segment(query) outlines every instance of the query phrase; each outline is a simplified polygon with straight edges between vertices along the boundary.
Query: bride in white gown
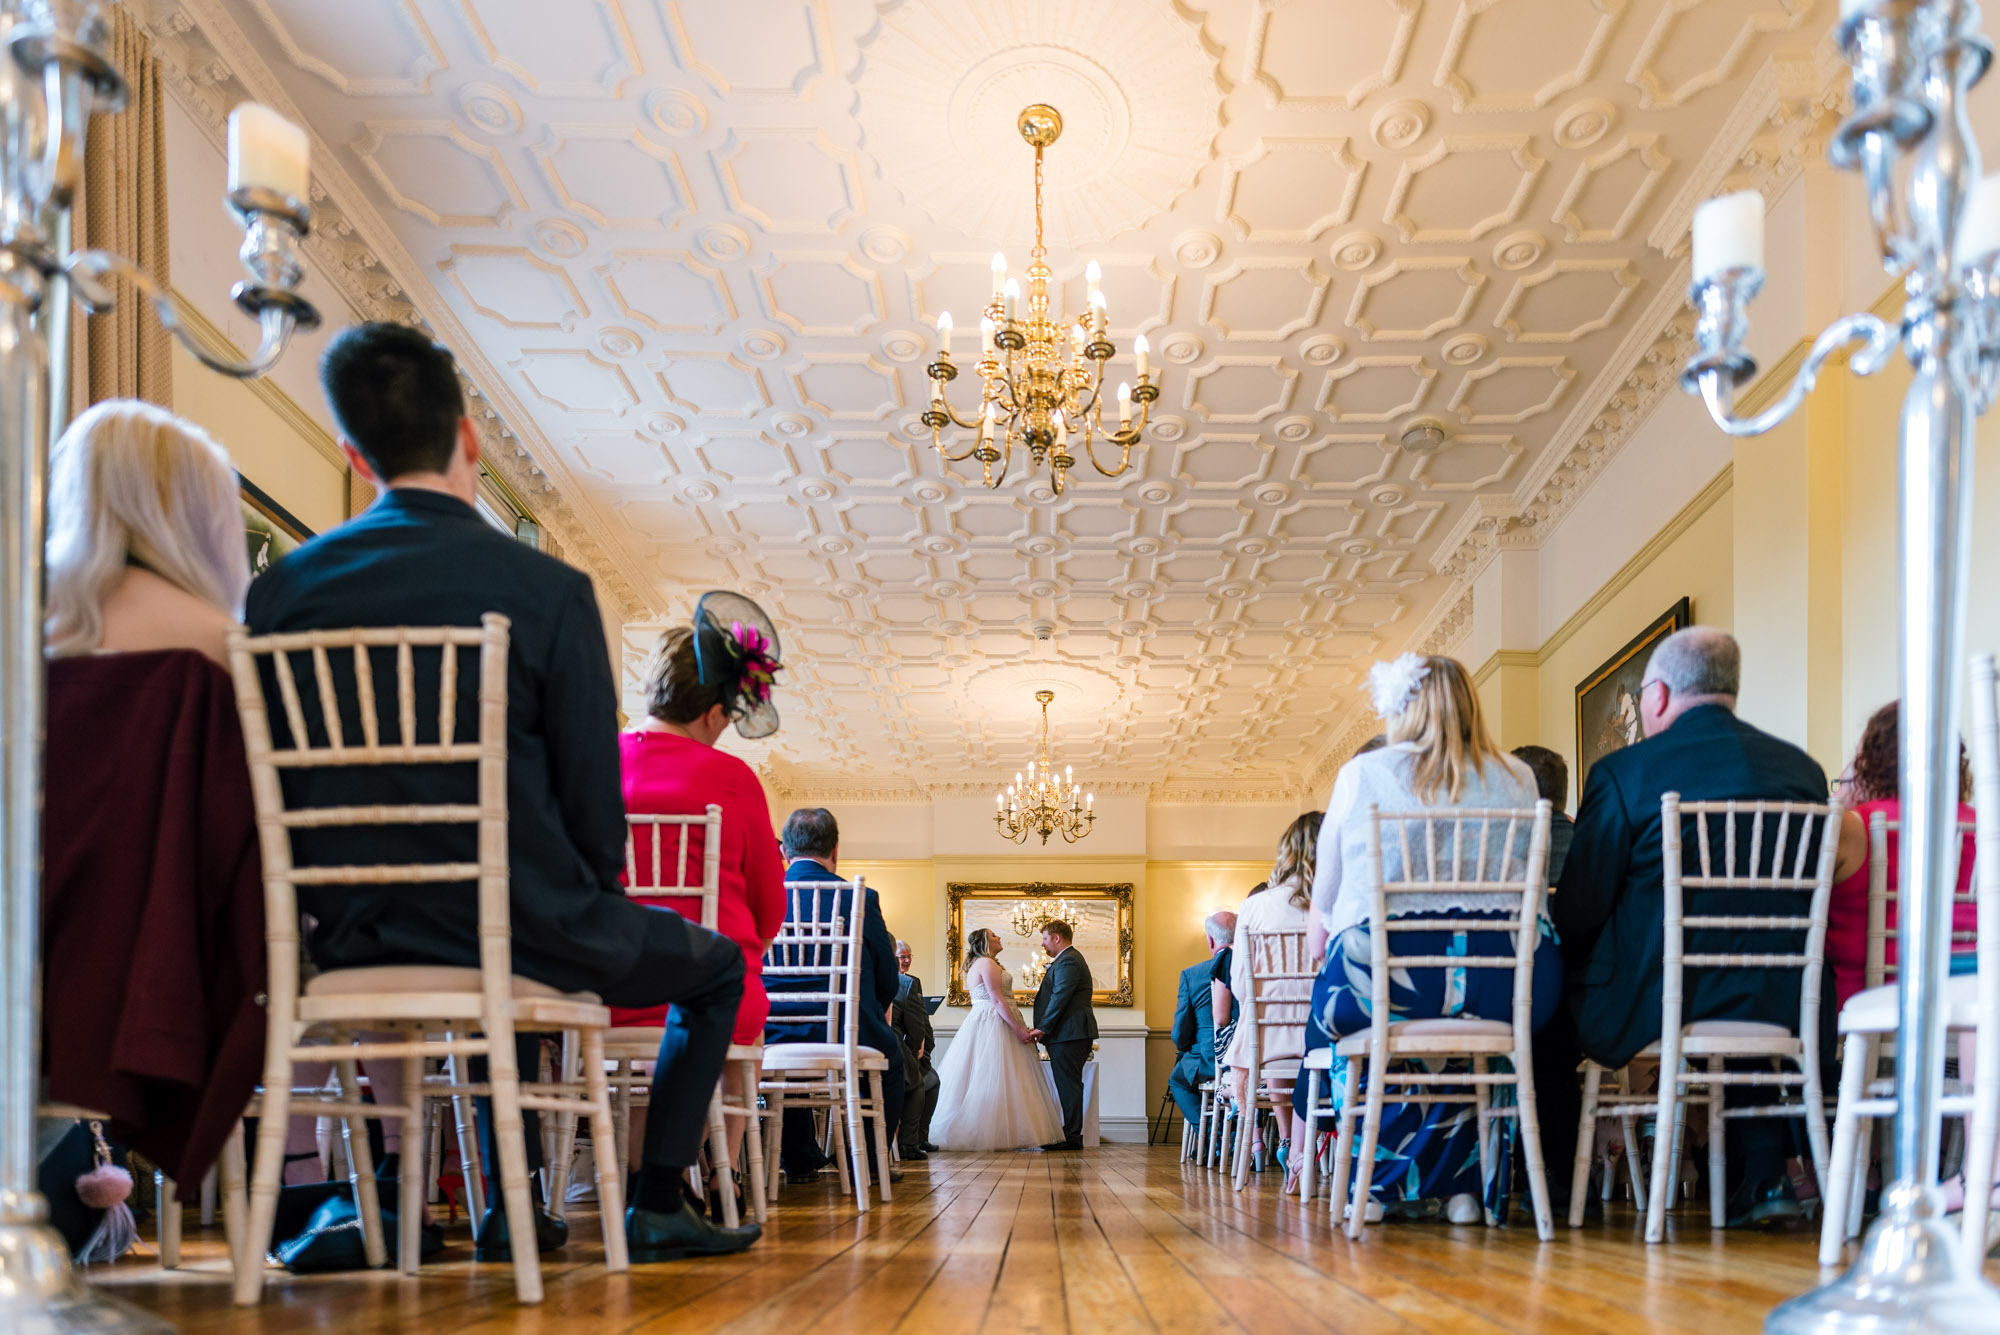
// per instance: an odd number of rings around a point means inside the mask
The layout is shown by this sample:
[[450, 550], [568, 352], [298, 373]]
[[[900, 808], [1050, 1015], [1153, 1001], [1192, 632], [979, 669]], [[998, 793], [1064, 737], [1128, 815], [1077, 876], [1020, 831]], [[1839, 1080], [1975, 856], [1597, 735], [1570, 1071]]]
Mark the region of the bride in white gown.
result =
[[950, 1151], [984, 1151], [1036, 1147], [1063, 1138], [1061, 1115], [1028, 1030], [1011, 1001], [1011, 980], [996, 961], [1001, 949], [1000, 937], [989, 929], [974, 930], [966, 945], [971, 959], [964, 976], [972, 1007], [937, 1067], [941, 1086], [931, 1125], [932, 1138], [940, 1148]]

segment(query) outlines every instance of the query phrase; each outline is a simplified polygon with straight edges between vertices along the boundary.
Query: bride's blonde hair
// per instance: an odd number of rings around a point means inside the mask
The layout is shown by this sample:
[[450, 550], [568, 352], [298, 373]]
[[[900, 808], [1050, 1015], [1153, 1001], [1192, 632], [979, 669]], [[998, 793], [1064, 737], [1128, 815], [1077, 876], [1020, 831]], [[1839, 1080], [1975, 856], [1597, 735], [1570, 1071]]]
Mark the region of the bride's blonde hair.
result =
[[997, 935], [991, 929], [978, 928], [969, 934], [967, 939], [968, 967], [972, 961], [984, 958], [992, 958], [993, 948], [997, 943]]

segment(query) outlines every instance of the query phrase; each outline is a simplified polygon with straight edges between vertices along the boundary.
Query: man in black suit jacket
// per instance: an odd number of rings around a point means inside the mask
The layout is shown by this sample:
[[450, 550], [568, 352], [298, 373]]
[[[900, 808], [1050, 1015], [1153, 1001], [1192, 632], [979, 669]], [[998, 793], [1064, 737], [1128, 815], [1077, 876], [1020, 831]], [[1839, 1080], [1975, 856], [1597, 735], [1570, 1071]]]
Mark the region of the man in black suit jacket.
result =
[[1181, 972], [1172, 1033], [1178, 1059], [1168, 1078], [1168, 1089], [1188, 1123], [1200, 1122], [1200, 1084], [1214, 1077], [1216, 1060], [1211, 987], [1214, 957], [1232, 942], [1236, 915], [1226, 910], [1211, 914], [1204, 924], [1211, 957]]
[[1087, 962], [1073, 946], [1073, 928], [1062, 920], [1051, 920], [1042, 928], [1041, 945], [1051, 959], [1036, 993], [1030, 1038], [1046, 1048], [1062, 1111], [1064, 1140], [1042, 1146], [1046, 1150], [1074, 1150], [1082, 1148], [1083, 1106], [1083, 1072], [1098, 1031], [1092, 1007], [1093, 979]]
[[[1735, 717], [1741, 653], [1732, 636], [1705, 626], [1674, 633], [1653, 653], [1639, 693], [1645, 740], [1601, 758], [1590, 768], [1576, 820], [1576, 831], [1550, 911], [1563, 945], [1568, 1011], [1536, 1038], [1535, 1051], [1546, 1161], [1559, 1166], [1573, 1162], [1578, 1106], [1575, 1069], [1580, 1055], [1616, 1069], [1660, 1036], [1663, 922], [1661, 797], [1670, 790], [1688, 801], [1753, 799], [1825, 802], [1828, 790], [1824, 771], [1803, 751]], [[1763, 1021], [1797, 1029], [1801, 983], [1796, 970], [1696, 970], [1687, 970], [1683, 1022], [1725, 1018]], [[1727, 1139], [1737, 1191], [1728, 1210], [1733, 1223], [1773, 1223], [1799, 1214], [1784, 1175], [1789, 1129], [1770, 1118], [1733, 1122]], [[1810, 895], [1797, 895], [1795, 905], [1759, 891], [1752, 906], [1730, 909], [1697, 900], [1690, 911], [1774, 914], [1808, 911]], [[1758, 951], [1758, 932], [1739, 932], [1728, 943], [1731, 950]], [[1768, 1101], [1769, 1090], [1730, 1094], [1731, 1104]]]
[[906, 1160], [926, 1159], [930, 1146], [928, 1133], [941, 1082], [933, 1067], [935, 1037], [920, 978], [911, 973], [912, 953], [907, 941], [896, 941], [896, 957], [900, 973], [894, 1023], [905, 1048], [905, 1102], [901, 1131], [901, 1156]]
[[[476, 510], [479, 447], [449, 353], [415, 328], [369, 323], [342, 332], [322, 357], [322, 381], [353, 468], [384, 491], [366, 513], [298, 549], [263, 575], [250, 590], [245, 619], [255, 634], [364, 626], [477, 625], [485, 612], [503, 612], [511, 621], [508, 669], [508, 803], [513, 972], [565, 991], [592, 991], [614, 1006], [673, 1005], [655, 1074], [639, 1186], [626, 1224], [634, 1261], [739, 1251], [757, 1238], [759, 1229], [718, 1230], [684, 1202], [681, 1175], [698, 1160], [710, 1094], [719, 1079], [743, 985], [740, 949], [677, 914], [638, 906], [620, 888], [624, 840], [615, 691], [599, 613], [588, 577], [492, 528]], [[479, 965], [476, 887], [471, 885], [390, 885], [301, 892], [303, 908], [317, 920], [307, 946], [321, 969], [401, 964]], [[284, 776], [288, 789], [305, 805], [475, 802], [476, 777], [466, 765], [387, 769], [294, 770]], [[474, 861], [474, 830], [392, 826], [294, 832], [295, 859], [300, 864]], [[461, 656], [459, 737], [476, 737], [476, 663]], [[505, 1214], [495, 1208], [478, 1232], [482, 1260], [506, 1258]], [[395, 737], [394, 699], [378, 695], [384, 737]], [[348, 709], [358, 708], [350, 670], [338, 659]], [[317, 700], [303, 692], [309, 727], [317, 717]]]
[[[879, 1076], [888, 1139], [896, 1140], [905, 1087], [901, 1044], [889, 1017], [897, 997], [899, 971], [896, 964], [894, 938], [886, 926], [875, 889], [866, 888], [859, 984], [858, 1043], [889, 1058], [889, 1068]], [[786, 881], [838, 881], [838, 826], [831, 812], [817, 808], [794, 811], [784, 825], [781, 842], [788, 861]], [[787, 1002], [786, 992], [828, 990], [826, 975], [766, 979], [772, 1010], [765, 1030], [769, 1042], [839, 1042], [839, 1036], [826, 1033], [825, 1002]], [[826, 1161], [818, 1147], [809, 1113], [788, 1109], [783, 1131], [783, 1168], [789, 1178], [811, 1177]], [[849, 906], [830, 895], [821, 897], [820, 914], [823, 921]], [[867, 1139], [872, 1163], [873, 1137]]]

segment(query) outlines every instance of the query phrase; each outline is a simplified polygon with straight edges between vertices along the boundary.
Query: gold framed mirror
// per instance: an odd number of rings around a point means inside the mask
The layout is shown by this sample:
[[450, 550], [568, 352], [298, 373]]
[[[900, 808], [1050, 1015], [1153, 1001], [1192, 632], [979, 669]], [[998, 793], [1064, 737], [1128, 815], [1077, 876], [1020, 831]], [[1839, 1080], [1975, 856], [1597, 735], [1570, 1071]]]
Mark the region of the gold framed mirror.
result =
[[1040, 924], [1066, 914], [1075, 934], [1073, 942], [1091, 968], [1094, 1006], [1132, 1006], [1133, 1002], [1133, 887], [1131, 883], [949, 883], [948, 887], [947, 954], [950, 975], [946, 999], [952, 1007], [971, 1004], [963, 981], [967, 934], [978, 928], [993, 928], [1004, 943], [999, 963], [1014, 981], [1016, 1004], [1031, 1004], [1047, 959], [1039, 943]]

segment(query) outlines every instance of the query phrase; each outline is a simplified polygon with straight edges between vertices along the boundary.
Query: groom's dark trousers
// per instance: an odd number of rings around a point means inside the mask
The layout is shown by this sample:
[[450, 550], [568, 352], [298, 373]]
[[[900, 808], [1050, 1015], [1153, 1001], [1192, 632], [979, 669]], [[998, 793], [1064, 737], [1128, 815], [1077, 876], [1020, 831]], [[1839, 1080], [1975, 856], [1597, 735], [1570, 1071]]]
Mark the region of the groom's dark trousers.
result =
[[1081, 1141], [1083, 1130], [1083, 1072], [1093, 1046], [1090, 1039], [1045, 1043], [1061, 1106], [1064, 1138], [1073, 1143]]

